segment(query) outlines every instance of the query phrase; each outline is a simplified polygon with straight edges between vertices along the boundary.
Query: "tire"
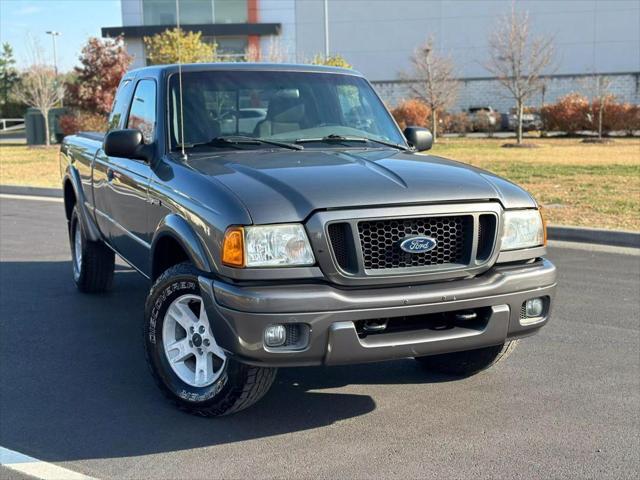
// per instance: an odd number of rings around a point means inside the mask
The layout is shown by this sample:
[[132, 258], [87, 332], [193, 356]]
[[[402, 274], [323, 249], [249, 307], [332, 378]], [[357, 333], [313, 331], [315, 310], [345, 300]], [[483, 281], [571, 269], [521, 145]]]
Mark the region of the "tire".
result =
[[464, 377], [473, 375], [489, 368], [507, 358], [513, 351], [519, 342], [518, 340], [513, 340], [501, 345], [472, 350], [422, 357], [416, 357], [415, 360], [419, 362], [423, 368], [429, 371], [454, 376], [459, 376]]
[[113, 282], [115, 258], [115, 253], [102, 242], [93, 242], [87, 239], [79, 217], [77, 204], [73, 210], [69, 225], [69, 236], [72, 256], [73, 276], [75, 284], [80, 291], [86, 293], [97, 293], [104, 292], [110, 289]]
[[251, 366], [239, 362], [227, 355], [217, 344], [211, 330], [208, 316], [203, 306], [197, 277], [199, 272], [189, 263], [181, 263], [166, 270], [152, 286], [145, 305], [144, 340], [146, 360], [157, 385], [166, 398], [180, 409], [196, 415], [209, 417], [231, 414], [247, 408], [262, 398], [274, 382], [277, 369]]

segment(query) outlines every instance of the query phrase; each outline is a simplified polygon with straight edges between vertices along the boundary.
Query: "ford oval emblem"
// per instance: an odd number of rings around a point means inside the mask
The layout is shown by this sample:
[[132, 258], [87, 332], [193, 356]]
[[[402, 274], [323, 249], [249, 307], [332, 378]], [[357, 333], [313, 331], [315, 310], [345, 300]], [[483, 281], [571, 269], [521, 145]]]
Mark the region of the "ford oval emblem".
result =
[[400, 248], [404, 251], [410, 253], [424, 253], [430, 251], [435, 248], [437, 244], [436, 240], [430, 237], [424, 236], [416, 236], [405, 238], [400, 244]]

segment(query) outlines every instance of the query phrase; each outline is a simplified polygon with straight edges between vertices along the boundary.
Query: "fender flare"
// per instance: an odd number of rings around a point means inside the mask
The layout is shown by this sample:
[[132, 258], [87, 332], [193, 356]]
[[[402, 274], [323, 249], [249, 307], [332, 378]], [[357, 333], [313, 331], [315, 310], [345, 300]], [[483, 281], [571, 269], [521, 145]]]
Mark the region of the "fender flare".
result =
[[[198, 270], [209, 273], [213, 271], [209, 260], [200, 238], [186, 220], [178, 214], [172, 213], [163, 218], [159, 224], [154, 235], [151, 245], [151, 259], [155, 258], [156, 249], [158, 244], [161, 239], [168, 236], [179, 243], [193, 264]], [[153, 271], [154, 267], [152, 262], [152, 278], [156, 278], [158, 272]]]
[[85, 234], [88, 239], [95, 242], [101, 240], [102, 236], [98, 228], [89, 212], [84, 191], [81, 186], [82, 184], [77, 169], [70, 165], [64, 178], [63, 187], [65, 187], [67, 180], [73, 188], [80, 219]]

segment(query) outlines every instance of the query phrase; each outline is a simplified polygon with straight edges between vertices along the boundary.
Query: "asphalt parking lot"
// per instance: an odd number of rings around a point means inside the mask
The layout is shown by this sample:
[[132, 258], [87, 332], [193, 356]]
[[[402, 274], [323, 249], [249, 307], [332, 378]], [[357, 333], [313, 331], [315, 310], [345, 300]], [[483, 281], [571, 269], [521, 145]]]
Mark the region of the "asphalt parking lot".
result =
[[[392, 478], [547, 477], [632, 478], [640, 472], [640, 256], [552, 247], [550, 257], [559, 267], [559, 288], [553, 320], [540, 334], [524, 341], [500, 368], [463, 380], [425, 374], [411, 359], [349, 367], [283, 369], [270, 393], [258, 405], [236, 415], [217, 419], [197, 418], [178, 411], [164, 401], [152, 381], [144, 361], [141, 338], [142, 310], [148, 283], [123, 265], [119, 266], [114, 289], [110, 294], [94, 296], [78, 294], [73, 285], [62, 204], [42, 201], [5, 199], [0, 197], [0, 446], [98, 478]], [[0, 468], [0, 477], [12, 477], [12, 472]]]

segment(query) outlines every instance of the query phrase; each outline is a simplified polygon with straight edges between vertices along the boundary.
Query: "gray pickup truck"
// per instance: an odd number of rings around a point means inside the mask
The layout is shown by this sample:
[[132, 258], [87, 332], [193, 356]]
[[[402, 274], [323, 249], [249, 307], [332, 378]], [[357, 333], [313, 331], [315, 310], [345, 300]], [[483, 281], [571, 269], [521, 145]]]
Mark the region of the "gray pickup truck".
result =
[[477, 373], [507, 356], [521, 337], [534, 333], [549, 320], [556, 282], [556, 268], [545, 258], [546, 230], [537, 203], [523, 189], [495, 175], [455, 161], [419, 153], [432, 147], [431, 133], [415, 126], [401, 131], [369, 83], [355, 71], [329, 67], [257, 64], [203, 64], [144, 68], [126, 73], [119, 86], [106, 134], [85, 133], [66, 137], [61, 148], [61, 170], [75, 284], [81, 292], [104, 292], [113, 282], [115, 253], [152, 282], [144, 312], [144, 341], [147, 361], [159, 389], [181, 409], [211, 417], [236, 412], [256, 402], [269, 390], [279, 366], [339, 365], [413, 357], [428, 371], [461, 376]]

